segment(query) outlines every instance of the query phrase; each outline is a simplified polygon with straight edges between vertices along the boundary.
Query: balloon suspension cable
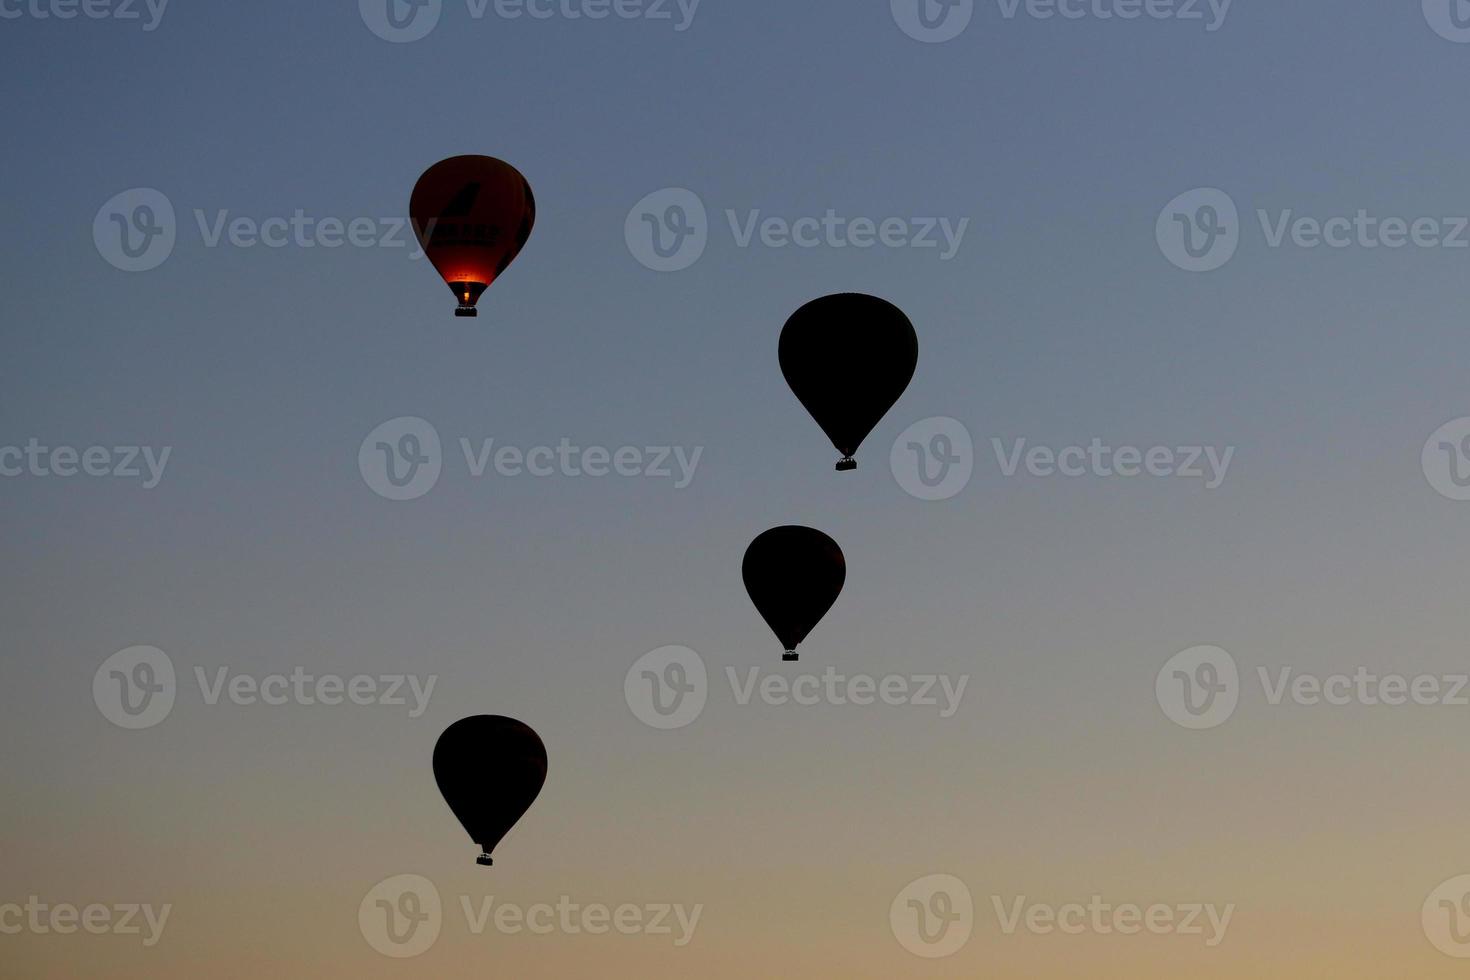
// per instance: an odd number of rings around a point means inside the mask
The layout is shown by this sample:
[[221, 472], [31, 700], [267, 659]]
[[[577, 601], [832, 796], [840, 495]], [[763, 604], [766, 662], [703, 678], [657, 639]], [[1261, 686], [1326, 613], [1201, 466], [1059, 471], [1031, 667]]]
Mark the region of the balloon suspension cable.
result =
[[487, 867], [493, 866], [493, 860], [491, 856], [488, 852], [482, 852], [480, 856], [476, 860], [476, 864], [480, 866]]
[[794, 662], [799, 660], [799, 656], [795, 650], [789, 650], [784, 653], [782, 658], [783, 662]]
[[837, 472], [851, 471], [857, 469], [857, 462], [851, 455], [846, 455], [837, 462], [835, 468]]

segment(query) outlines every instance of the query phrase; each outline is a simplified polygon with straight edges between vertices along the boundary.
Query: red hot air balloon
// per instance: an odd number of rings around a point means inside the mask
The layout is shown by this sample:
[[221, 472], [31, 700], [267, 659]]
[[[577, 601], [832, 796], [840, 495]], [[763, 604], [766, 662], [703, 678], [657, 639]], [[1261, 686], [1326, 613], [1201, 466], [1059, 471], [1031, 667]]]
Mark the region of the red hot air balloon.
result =
[[440, 736], [433, 752], [433, 770], [437, 785], [450, 808], [482, 852], [476, 862], [486, 867], [492, 864], [491, 852], [537, 798], [547, 775], [547, 758], [544, 744], [535, 731], [519, 721], [502, 716], [480, 715], [464, 718], [450, 725]]
[[443, 160], [429, 168], [419, 179], [411, 196], [410, 213], [416, 235], [427, 257], [460, 301], [455, 316], [474, 317], [479, 297], [518, 255], [531, 233], [535, 217], [535, 204], [532, 190], [523, 175], [508, 163], [489, 156], [465, 155]]

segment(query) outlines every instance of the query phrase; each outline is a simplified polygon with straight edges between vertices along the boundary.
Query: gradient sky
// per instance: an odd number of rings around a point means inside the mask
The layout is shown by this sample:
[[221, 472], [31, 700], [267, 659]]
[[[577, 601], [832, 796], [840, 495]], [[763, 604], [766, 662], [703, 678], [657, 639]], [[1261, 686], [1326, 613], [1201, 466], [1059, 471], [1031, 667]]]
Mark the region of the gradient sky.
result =
[[[685, 32], [666, 21], [472, 18], [453, 0], [427, 39], [391, 45], [368, 31], [353, 4], [172, 1], [156, 30], [117, 20], [0, 19], [0, 55], [13, 79], [0, 111], [4, 235], [0, 444], [172, 446], [164, 481], [3, 477], [1, 738], [0, 901], [173, 904], [158, 946], [119, 936], [0, 936], [5, 975], [33, 978], [340, 977], [1451, 977], [1463, 969], [1425, 939], [1419, 907], [1440, 882], [1466, 872], [1465, 707], [1269, 706], [1251, 679], [1230, 722], [1199, 733], [1171, 724], [1155, 700], [1154, 677], [1169, 656], [1200, 643], [1224, 646], [1252, 679], [1257, 667], [1440, 674], [1469, 671], [1463, 586], [1470, 508], [1433, 492], [1419, 462], [1431, 431], [1470, 412], [1469, 249], [1270, 249], [1253, 214], [1467, 216], [1470, 134], [1454, 109], [1470, 75], [1470, 47], [1437, 37], [1416, 4], [1237, 1], [1218, 32], [1197, 22], [1010, 19], [984, 1], [965, 34], [937, 45], [906, 37], [883, 0], [704, 0]], [[505, 157], [534, 185], [539, 217], [528, 247], [470, 320], [453, 319], [450, 293], [404, 249], [206, 248], [192, 215], [394, 217], [425, 167], [459, 152]], [[801, 671], [970, 676], [963, 708], [947, 720], [918, 707], [736, 705], [724, 667], [791, 673], [740, 586], [740, 556], [752, 536], [781, 522], [821, 526], [847, 552], [847, 590], [805, 645]], [[922, 344], [916, 380], [841, 477], [831, 448], [786, 388], [774, 356], [781, 323], [806, 300], [843, 289], [879, 293], [910, 313]], [[415, 960], [380, 957], [357, 930], [357, 905], [376, 882], [401, 872], [428, 876], [446, 899], [704, 904], [695, 941], [680, 949], [655, 936], [471, 936], [451, 907], [439, 942]], [[547, 741], [551, 772], [543, 794], [485, 872], [435, 789], [428, 762], [437, 733], [458, 717], [487, 711], [524, 719]], [[1114, 903], [1235, 903], [1229, 937], [1214, 950], [1189, 937], [1003, 935], [989, 897], [1063, 903], [1099, 894]], [[1223, 487], [1178, 479], [1004, 478], [991, 439], [1064, 447], [1096, 438], [1115, 444], [1236, 447]], [[458, 438], [504, 443], [705, 447], [695, 480], [467, 477]], [[193, 667], [237, 673], [437, 674], [430, 709], [203, 704]], [[822, 215], [970, 218], [962, 250], [737, 248], [723, 214]], [[1236, 258], [1209, 275], [1179, 271], [1160, 254], [1154, 221], [1172, 197], [1199, 186], [1228, 191], [1246, 226]], [[173, 714], [142, 732], [115, 728], [91, 701], [92, 675], [113, 652], [141, 643], [166, 650], [182, 676]], [[963, 420], [977, 446], [974, 480], [953, 500], [925, 503], [903, 492], [886, 462], [896, 435], [931, 415]], [[974, 937], [949, 959], [916, 959], [892, 935], [888, 906], [908, 882], [935, 872], [962, 878], [978, 906]], [[436, 488], [412, 503], [378, 498], [357, 471], [358, 446], [374, 426], [401, 415], [431, 420], [447, 447]], [[704, 257], [679, 273], [650, 272], [629, 253], [623, 222], [640, 197], [669, 186], [698, 192], [714, 224]], [[710, 705], [689, 728], [655, 732], [628, 710], [622, 679], [642, 654], [687, 644], [711, 666]], [[150, 272], [119, 272], [93, 247], [92, 218], [112, 195], [137, 186], [163, 191], [180, 215], [174, 254]]]

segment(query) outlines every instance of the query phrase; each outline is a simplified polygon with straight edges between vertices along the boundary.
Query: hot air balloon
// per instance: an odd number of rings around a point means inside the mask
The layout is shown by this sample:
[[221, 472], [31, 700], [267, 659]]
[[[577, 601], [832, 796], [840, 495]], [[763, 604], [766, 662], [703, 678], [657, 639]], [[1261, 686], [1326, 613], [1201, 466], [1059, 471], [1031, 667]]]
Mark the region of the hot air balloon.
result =
[[532, 190], [523, 175], [512, 165], [489, 156], [466, 155], [449, 158], [433, 165], [419, 179], [411, 195], [410, 214], [416, 235], [427, 257], [460, 301], [455, 316], [474, 317], [479, 297], [518, 255], [531, 233], [535, 217], [535, 204]]
[[826, 296], [809, 302], [794, 313], [783, 327], [779, 343], [779, 360], [783, 374], [794, 393], [843, 456], [835, 466], [838, 471], [854, 470], [857, 448], [907, 388], [917, 365], [918, 343], [913, 325], [904, 313], [886, 300], [863, 294], [849, 293]]
[[743, 559], [742, 576], [751, 600], [785, 649], [783, 661], [798, 661], [796, 648], [830, 609], [841, 592], [846, 577], [845, 558], [836, 542], [819, 530], [802, 526], [779, 526], [763, 532], [749, 546]]
[[457, 720], [440, 735], [433, 752], [433, 767], [436, 783], [449, 807], [482, 852], [476, 863], [485, 866], [492, 865], [491, 851], [537, 798], [546, 778], [547, 760], [544, 744], [534, 730], [520, 722], [503, 716], [479, 715]]

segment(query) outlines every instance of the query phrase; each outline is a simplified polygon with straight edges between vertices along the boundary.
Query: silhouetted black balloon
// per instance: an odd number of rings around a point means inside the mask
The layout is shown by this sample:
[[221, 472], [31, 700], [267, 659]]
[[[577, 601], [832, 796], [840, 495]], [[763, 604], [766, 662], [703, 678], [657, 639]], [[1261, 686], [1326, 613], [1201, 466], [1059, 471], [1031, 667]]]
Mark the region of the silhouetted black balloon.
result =
[[476, 863], [491, 866], [491, 851], [537, 798], [547, 775], [547, 759], [544, 745], [535, 731], [521, 722], [501, 716], [481, 715], [464, 718], [450, 725], [437, 740], [433, 756], [434, 775], [442, 795], [471, 838], [483, 851]]
[[796, 648], [834, 604], [845, 582], [845, 559], [837, 543], [821, 531], [803, 526], [779, 526], [763, 532], [749, 546], [744, 557], [742, 573], [746, 588], [755, 606], [785, 648], [784, 660], [797, 661]]
[[789, 386], [844, 457], [835, 465], [838, 471], [856, 469], [855, 454], [859, 446], [907, 388], [917, 365], [918, 341], [912, 323], [900, 309], [885, 300], [863, 294], [847, 293], [827, 296], [809, 302], [794, 313], [785, 324], [779, 342], [779, 363]]

